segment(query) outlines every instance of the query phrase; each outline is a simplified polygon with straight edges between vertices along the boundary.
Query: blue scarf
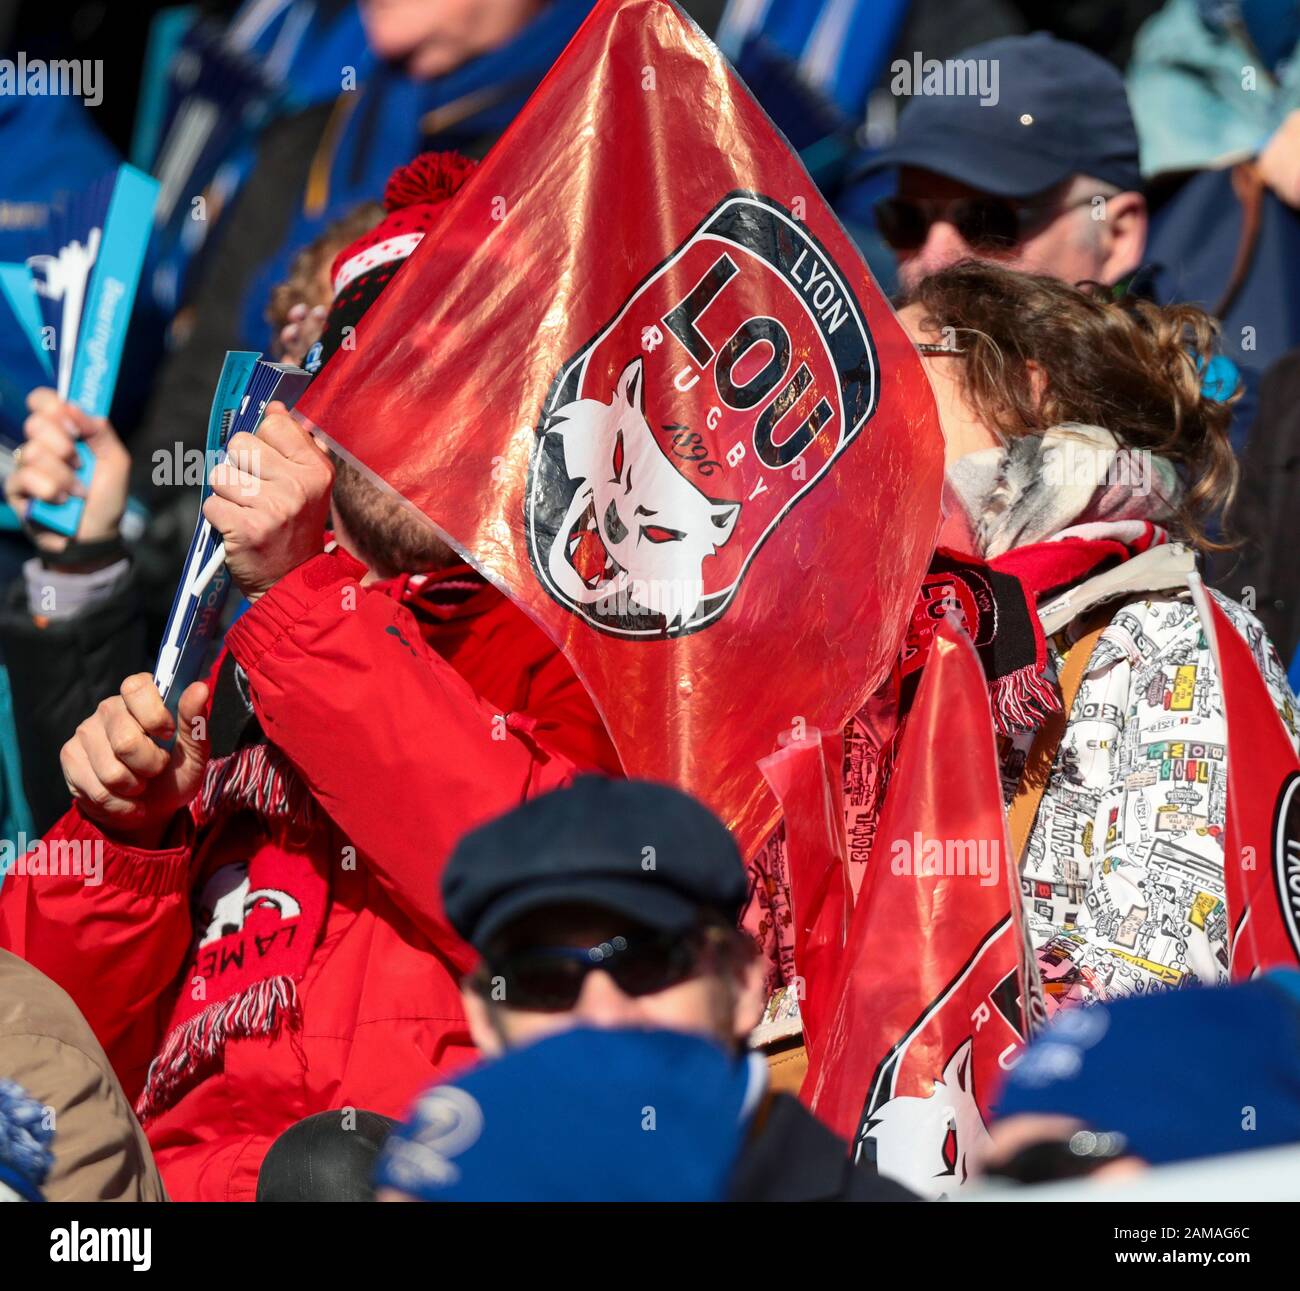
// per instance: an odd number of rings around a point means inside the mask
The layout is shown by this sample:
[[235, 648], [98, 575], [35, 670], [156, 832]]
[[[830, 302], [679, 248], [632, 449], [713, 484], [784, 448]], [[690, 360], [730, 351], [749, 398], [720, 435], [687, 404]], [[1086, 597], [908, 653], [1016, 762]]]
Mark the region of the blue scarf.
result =
[[[426, 149], [466, 150], [484, 136], [499, 133], [512, 120], [573, 35], [591, 7], [590, 0], [556, 0], [510, 41], [433, 81], [416, 82], [395, 68], [382, 67], [357, 88], [339, 97], [335, 111], [346, 110], [345, 100], [355, 97], [330, 160], [328, 193], [318, 208], [301, 204], [286, 242], [251, 281], [244, 303], [240, 345], [263, 350], [270, 339], [264, 312], [272, 287], [285, 279], [294, 256], [333, 223], [367, 200], [380, 200], [390, 172]], [[439, 109], [447, 109], [444, 121], [438, 120]]]

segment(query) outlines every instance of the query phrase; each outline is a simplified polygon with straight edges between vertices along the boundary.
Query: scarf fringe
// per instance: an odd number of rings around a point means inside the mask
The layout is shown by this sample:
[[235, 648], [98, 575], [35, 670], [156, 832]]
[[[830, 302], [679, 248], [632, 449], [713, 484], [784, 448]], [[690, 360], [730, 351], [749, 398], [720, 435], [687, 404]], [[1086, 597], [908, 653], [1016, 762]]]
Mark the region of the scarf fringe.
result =
[[219, 814], [250, 808], [267, 818], [285, 819], [298, 824], [308, 823], [314, 811], [313, 799], [290, 762], [271, 744], [263, 742], [242, 747], [224, 758], [212, 760], [206, 769], [203, 787], [195, 802], [193, 813], [196, 825], [200, 827], [209, 823]]
[[190, 1086], [210, 1071], [223, 1052], [226, 1041], [231, 1038], [274, 1037], [286, 1021], [296, 1021], [299, 1007], [296, 985], [291, 977], [281, 975], [264, 979], [231, 998], [214, 1003], [175, 1028], [167, 1036], [162, 1048], [150, 1065], [145, 1085], [135, 1109], [143, 1125], [162, 1113]]
[[1028, 665], [992, 681], [990, 689], [994, 722], [999, 734], [1006, 736], [1037, 729], [1049, 716], [1062, 710], [1062, 699], [1058, 690], [1051, 682], [1038, 675], [1033, 665]]

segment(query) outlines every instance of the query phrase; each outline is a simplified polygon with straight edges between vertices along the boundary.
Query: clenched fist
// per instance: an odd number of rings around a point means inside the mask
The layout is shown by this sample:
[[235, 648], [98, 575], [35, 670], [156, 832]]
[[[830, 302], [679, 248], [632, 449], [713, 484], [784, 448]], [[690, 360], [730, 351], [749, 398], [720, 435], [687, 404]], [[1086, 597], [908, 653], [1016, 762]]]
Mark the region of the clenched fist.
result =
[[[176, 722], [167, 710], [149, 674], [143, 672], [124, 679], [119, 694], [102, 702], [92, 716], [82, 722], [60, 753], [64, 780], [83, 814], [111, 834], [127, 838], [136, 847], [157, 848], [175, 814], [190, 802], [201, 786], [208, 759], [208, 744], [203, 713], [209, 687], [197, 681], [182, 694]], [[177, 739], [169, 752], [155, 741], [170, 738], [174, 731]]]
[[[5, 482], [5, 498], [21, 517], [33, 499], [59, 504], [72, 495], [86, 499], [76, 535], [79, 542], [92, 543], [115, 537], [127, 502], [130, 456], [108, 420], [93, 418], [48, 388], [37, 388], [27, 396], [29, 415], [26, 419], [20, 461]], [[56, 553], [67, 547], [70, 538], [34, 524], [29, 528], [35, 546], [43, 552]], [[76, 478], [78, 437], [85, 442], [95, 456], [95, 470], [87, 491]]]
[[334, 467], [306, 431], [289, 416], [283, 403], [271, 403], [256, 435], [238, 433], [227, 443], [227, 460], [213, 469], [210, 477], [213, 493], [204, 504], [204, 515], [223, 536], [228, 569], [248, 599], [254, 602], [285, 574], [321, 552], [329, 510]]

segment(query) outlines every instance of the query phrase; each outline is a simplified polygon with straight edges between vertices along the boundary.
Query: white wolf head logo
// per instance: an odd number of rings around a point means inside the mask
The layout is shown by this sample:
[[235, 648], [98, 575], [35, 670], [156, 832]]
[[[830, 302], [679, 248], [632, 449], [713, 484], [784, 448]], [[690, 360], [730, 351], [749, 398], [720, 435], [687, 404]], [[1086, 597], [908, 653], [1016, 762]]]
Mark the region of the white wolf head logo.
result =
[[645, 418], [642, 360], [638, 357], [623, 368], [610, 404], [590, 399], [577, 399], [556, 409], [546, 433], [561, 436], [565, 470], [577, 487], [548, 555], [548, 576], [563, 595], [582, 605], [628, 597], [646, 608], [661, 613], [668, 625], [688, 623], [703, 597], [702, 561], [730, 539], [741, 509], [739, 501], [713, 501], [684, 477], [664, 454]]
[[241, 929], [249, 915], [258, 907], [269, 907], [278, 911], [283, 920], [300, 917], [301, 907], [297, 900], [287, 892], [270, 888], [251, 889], [247, 862], [237, 862], [219, 867], [204, 885], [195, 919], [199, 947], [205, 946]]
[[923, 1196], [934, 1198], [951, 1195], [967, 1181], [970, 1155], [990, 1138], [973, 1092], [971, 1053], [973, 1044], [969, 1038], [955, 1051], [929, 1097], [897, 1096], [871, 1112], [861, 1135], [876, 1145], [876, 1162], [880, 1173], [899, 1181]]

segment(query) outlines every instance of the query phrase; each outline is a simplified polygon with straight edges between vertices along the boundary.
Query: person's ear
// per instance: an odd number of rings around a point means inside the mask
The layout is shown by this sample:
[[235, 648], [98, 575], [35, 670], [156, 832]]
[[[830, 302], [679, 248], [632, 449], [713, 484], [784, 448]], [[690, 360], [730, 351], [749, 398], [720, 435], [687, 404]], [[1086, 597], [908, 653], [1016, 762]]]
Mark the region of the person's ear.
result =
[[467, 985], [462, 985], [461, 990], [462, 1003], [472, 1041], [482, 1056], [496, 1058], [504, 1052], [500, 1035], [492, 1023], [489, 1003], [477, 992]]
[[1107, 199], [1105, 228], [1107, 237], [1106, 252], [1100, 277], [1103, 282], [1109, 285], [1117, 282], [1141, 266], [1145, 252], [1148, 220], [1145, 198], [1138, 192], [1123, 192]]
[[753, 944], [746, 939], [743, 957], [737, 965], [737, 988], [735, 997], [733, 1023], [735, 1037], [743, 1042], [762, 1019], [766, 1001], [766, 963]]

